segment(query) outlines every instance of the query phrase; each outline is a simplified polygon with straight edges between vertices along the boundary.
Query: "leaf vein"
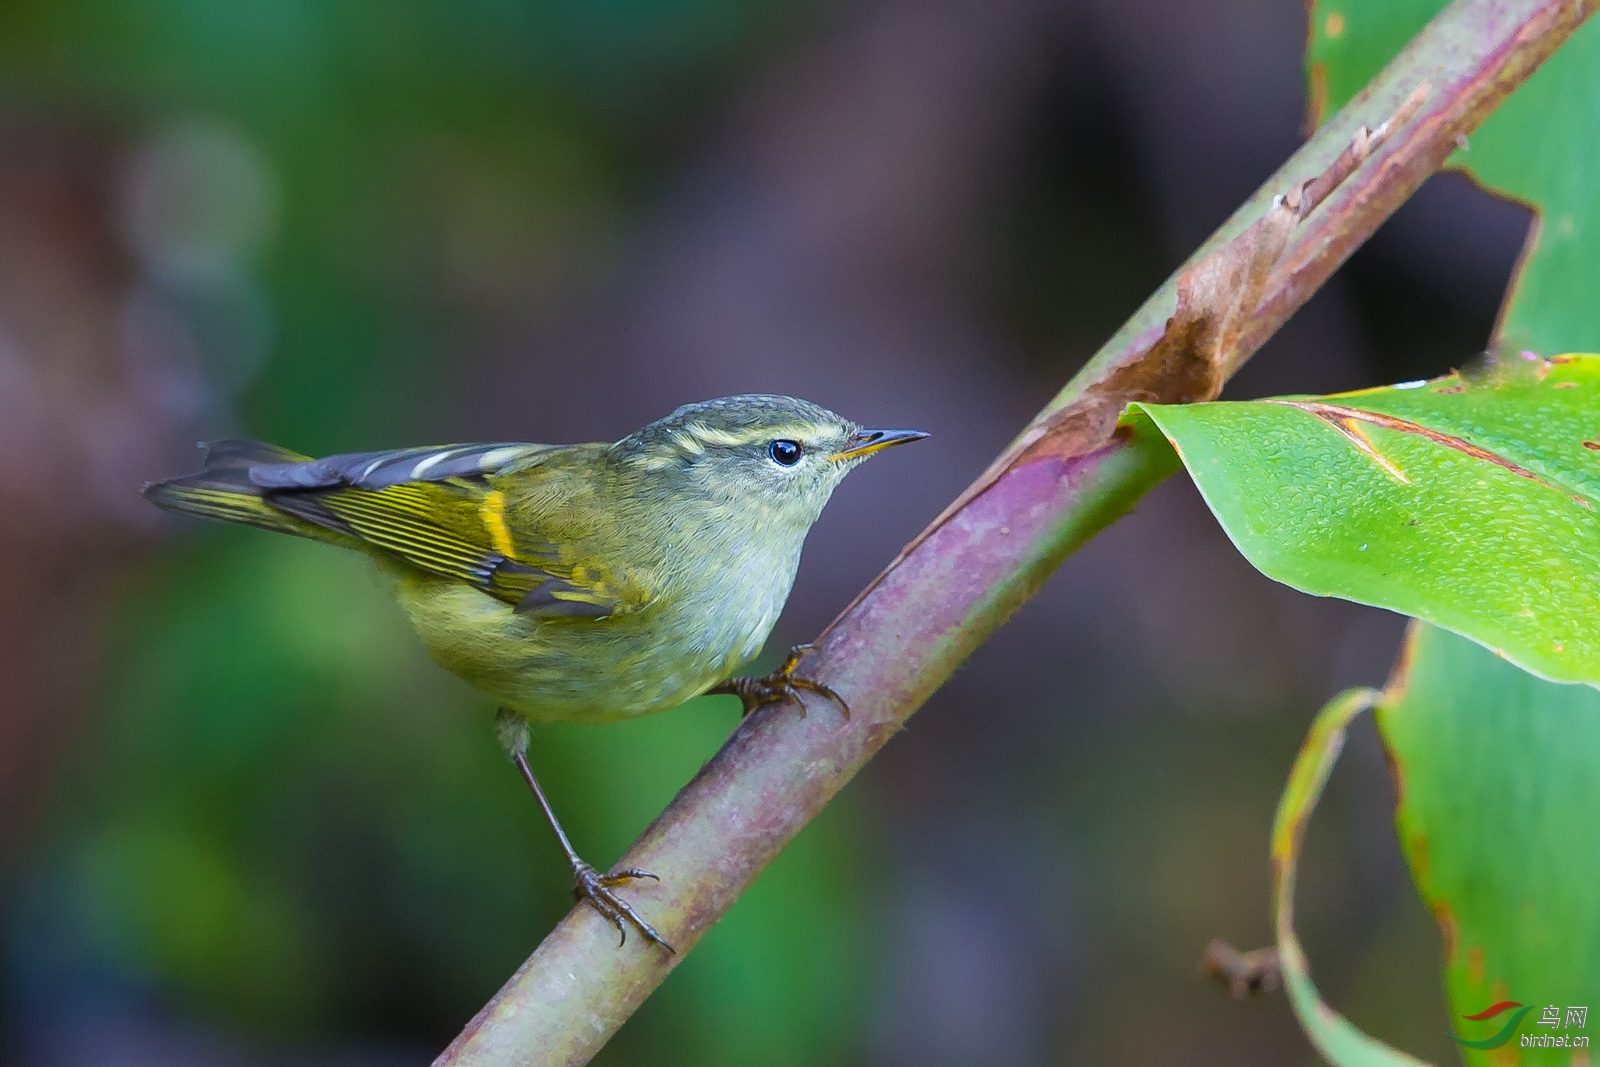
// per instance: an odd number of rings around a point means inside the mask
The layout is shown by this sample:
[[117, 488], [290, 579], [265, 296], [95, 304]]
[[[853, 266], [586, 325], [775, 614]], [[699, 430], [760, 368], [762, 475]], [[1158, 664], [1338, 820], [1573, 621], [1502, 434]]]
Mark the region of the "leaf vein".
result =
[[1364, 423], [1399, 432], [1416, 435], [1476, 459], [1497, 465], [1510, 472], [1568, 496], [1576, 503], [1593, 511], [1593, 505], [1585, 497], [1553, 484], [1529, 469], [1460, 437], [1391, 415], [1315, 401], [1270, 399], [1265, 402], [1297, 408], [1327, 423], [1391, 474], [1410, 485], [1409, 479], [1383, 455], [1359, 429], [1357, 424]]

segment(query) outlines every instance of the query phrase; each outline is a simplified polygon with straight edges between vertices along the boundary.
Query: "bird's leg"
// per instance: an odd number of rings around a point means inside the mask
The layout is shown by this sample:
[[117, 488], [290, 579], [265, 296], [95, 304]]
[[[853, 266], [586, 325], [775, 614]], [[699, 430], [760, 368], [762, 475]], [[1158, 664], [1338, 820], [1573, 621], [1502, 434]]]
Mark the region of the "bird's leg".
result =
[[674, 953], [675, 949], [623, 899], [615, 893], [614, 889], [640, 879], [659, 880], [655, 874], [636, 868], [627, 868], [606, 874], [602, 874], [578, 856], [522, 751], [512, 750], [512, 758], [542, 810], [574, 872], [574, 896], [581, 901], [586, 901], [617, 928], [620, 936], [619, 945], [626, 943], [626, 924], [630, 923], [647, 939]]
[[819, 694], [836, 704], [847, 719], [850, 713], [849, 705], [833, 689], [821, 682], [795, 674], [795, 670], [802, 658], [814, 647], [810, 644], [800, 644], [792, 647], [778, 670], [764, 677], [752, 677], [744, 676], [728, 679], [705, 691], [709, 694], [729, 694], [738, 696], [743, 703], [745, 717], [763, 705], [786, 699], [793, 699], [804, 715], [807, 709], [798, 691], [805, 690]]

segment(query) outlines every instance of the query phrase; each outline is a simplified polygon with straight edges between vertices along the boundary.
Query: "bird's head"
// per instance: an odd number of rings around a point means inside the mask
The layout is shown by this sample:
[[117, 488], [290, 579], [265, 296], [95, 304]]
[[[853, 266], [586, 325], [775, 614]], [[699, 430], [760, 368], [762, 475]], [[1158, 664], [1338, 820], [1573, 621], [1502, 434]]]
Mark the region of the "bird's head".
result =
[[816, 520], [836, 486], [851, 469], [878, 451], [928, 436], [924, 432], [907, 430], [870, 430], [814, 403], [780, 395], [744, 394], [687, 405], [616, 443], [612, 448], [626, 462], [671, 485], [694, 488], [698, 492], [807, 527]]

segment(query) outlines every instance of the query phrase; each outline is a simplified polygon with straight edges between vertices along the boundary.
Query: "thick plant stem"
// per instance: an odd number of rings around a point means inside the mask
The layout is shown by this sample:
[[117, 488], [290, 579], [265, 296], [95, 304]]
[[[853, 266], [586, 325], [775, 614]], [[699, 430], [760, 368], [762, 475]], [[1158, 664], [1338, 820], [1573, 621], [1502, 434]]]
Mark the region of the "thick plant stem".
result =
[[1114, 430], [1117, 415], [1128, 400], [1179, 401], [1208, 398], [1446, 158], [1456, 145], [1591, 14], [1599, 0], [1459, 0], [1436, 18], [1362, 93], [1312, 137], [1120, 330], [978, 481], [927, 528], [824, 632], [800, 669], [840, 693], [852, 709], [848, 720], [823, 703], [803, 717], [785, 703], [752, 714], [619, 862], [654, 871], [662, 881], [630, 890], [637, 906], [680, 951], [674, 956], [638, 938], [619, 951], [614, 931], [594, 909], [580, 905], [563, 920], [437, 1062], [436, 1067], [586, 1063], [776, 855], [982, 641], [1033, 593], [1064, 557], [1119, 516], [1176, 466], [1169, 451], [1143, 448]]

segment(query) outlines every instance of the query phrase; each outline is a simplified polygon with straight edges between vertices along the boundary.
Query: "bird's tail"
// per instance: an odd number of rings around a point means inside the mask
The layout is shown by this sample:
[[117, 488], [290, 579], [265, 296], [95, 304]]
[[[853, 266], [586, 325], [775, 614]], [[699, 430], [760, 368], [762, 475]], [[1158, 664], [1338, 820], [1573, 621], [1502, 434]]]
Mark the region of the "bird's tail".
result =
[[246, 440], [225, 440], [208, 445], [203, 469], [199, 472], [145, 485], [141, 495], [164, 510], [195, 515], [323, 540], [334, 540], [329, 531], [272, 506], [264, 497], [264, 490], [252, 481], [251, 468], [259, 464], [305, 463], [310, 458], [266, 443]]

